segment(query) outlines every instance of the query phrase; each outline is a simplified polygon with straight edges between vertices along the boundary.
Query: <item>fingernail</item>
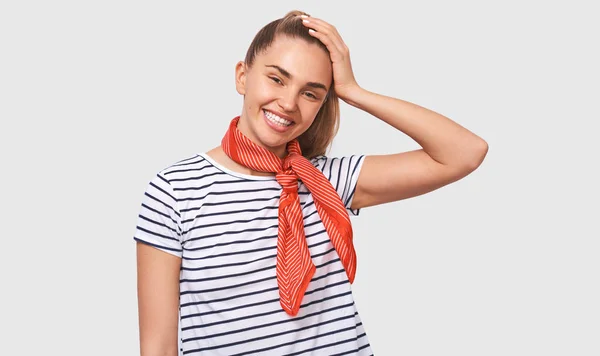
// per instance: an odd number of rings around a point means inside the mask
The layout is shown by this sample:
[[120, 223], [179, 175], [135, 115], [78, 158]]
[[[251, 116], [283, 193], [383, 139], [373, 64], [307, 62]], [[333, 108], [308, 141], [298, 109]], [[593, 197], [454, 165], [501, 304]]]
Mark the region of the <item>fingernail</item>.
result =
[[308, 18], [308, 16], [306, 15], [300, 15], [300, 17], [304, 18]]

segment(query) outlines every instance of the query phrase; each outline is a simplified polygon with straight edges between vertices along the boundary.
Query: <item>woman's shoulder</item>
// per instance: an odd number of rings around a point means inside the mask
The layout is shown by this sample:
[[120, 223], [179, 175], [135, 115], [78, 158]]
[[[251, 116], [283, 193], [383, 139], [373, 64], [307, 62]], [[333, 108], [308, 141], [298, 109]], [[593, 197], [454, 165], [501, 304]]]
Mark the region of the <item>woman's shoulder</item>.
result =
[[316, 167], [317, 167], [327, 160], [328, 157], [325, 155], [319, 155], [309, 159], [310, 162]]
[[353, 154], [349, 155], [319, 155], [314, 157], [309, 160], [315, 167], [319, 169], [324, 173], [334, 171], [338, 171], [343, 168], [355, 168], [360, 165], [364, 159], [364, 154]]
[[196, 170], [201, 167], [206, 165], [206, 160], [201, 153], [195, 153], [172, 160], [171, 162], [159, 169], [157, 173], [158, 175], [167, 176], [175, 174], [179, 172], [184, 172]]

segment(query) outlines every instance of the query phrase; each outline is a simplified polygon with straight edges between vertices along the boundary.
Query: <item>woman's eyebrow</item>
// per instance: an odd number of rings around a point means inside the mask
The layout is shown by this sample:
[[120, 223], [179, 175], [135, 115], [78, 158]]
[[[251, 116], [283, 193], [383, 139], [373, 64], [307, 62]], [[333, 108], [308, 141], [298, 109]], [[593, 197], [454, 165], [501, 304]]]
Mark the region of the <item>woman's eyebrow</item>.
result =
[[[292, 75], [286, 70], [276, 65], [265, 65], [265, 67], [271, 67], [277, 69], [281, 74], [282, 75], [287, 78], [290, 79], [292, 78]], [[308, 86], [318, 89], [322, 89], [326, 91], [328, 90], [327, 88], [324, 84], [316, 82], [308, 82], [307, 85]]]

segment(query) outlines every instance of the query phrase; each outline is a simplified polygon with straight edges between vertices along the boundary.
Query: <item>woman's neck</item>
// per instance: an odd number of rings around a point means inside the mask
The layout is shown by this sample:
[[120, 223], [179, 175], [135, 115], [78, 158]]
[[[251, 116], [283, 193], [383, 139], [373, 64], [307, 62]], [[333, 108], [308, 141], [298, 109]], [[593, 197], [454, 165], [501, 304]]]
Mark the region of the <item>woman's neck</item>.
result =
[[262, 172], [253, 170], [234, 161], [224, 152], [221, 146], [218, 146], [207, 152], [206, 152], [214, 161], [227, 168], [235, 172], [248, 175], [257, 176], [274, 176], [275, 174], [271, 172]]

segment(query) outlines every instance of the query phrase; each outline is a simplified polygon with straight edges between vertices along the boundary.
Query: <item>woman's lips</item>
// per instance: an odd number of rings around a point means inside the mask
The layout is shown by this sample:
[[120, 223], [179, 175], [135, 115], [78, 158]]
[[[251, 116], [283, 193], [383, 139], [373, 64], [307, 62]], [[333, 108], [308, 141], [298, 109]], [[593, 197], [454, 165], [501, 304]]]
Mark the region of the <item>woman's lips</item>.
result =
[[282, 133], [287, 131], [295, 124], [293, 121], [291, 125], [287, 126], [285, 126], [279, 125], [273, 122], [269, 119], [268, 119], [266, 115], [265, 110], [262, 110], [263, 118], [268, 125], [274, 130], [280, 133]]

